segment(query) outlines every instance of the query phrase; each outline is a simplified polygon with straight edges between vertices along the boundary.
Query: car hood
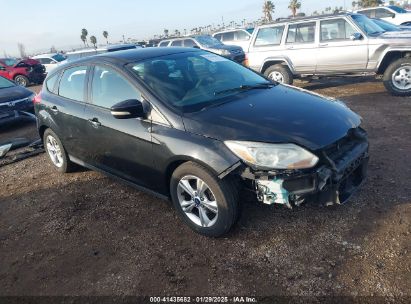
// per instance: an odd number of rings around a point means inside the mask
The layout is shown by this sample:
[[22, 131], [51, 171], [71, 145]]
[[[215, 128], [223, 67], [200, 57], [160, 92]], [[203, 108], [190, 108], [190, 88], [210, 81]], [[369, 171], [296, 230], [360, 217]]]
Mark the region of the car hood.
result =
[[273, 143], [294, 143], [305, 147], [313, 151], [320, 149], [333, 143], [348, 134], [349, 130], [358, 127], [361, 123], [361, 117], [353, 112], [341, 102], [300, 89], [282, 85], [278, 85], [270, 89], [248, 91], [239, 93], [232, 97], [232, 101], [195, 113], [185, 115], [183, 119], [187, 131], [193, 133], [223, 141], [232, 140], [251, 141]]
[[12, 86], [14, 87], [0, 89], [0, 103], [8, 102], [26, 98], [33, 94], [31, 91], [20, 86]]
[[411, 30], [404, 30], [400, 31], [395, 31], [385, 32], [382, 34], [376, 37], [376, 38], [385, 39], [407, 39], [403, 42], [411, 46], [411, 40], [410, 42], [411, 34]]

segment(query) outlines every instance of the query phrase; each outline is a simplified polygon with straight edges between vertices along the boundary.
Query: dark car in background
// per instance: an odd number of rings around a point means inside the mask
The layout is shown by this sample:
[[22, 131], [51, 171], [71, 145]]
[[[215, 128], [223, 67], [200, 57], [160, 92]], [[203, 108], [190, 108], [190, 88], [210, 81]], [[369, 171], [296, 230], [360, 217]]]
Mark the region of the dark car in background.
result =
[[26, 87], [32, 84], [41, 84], [44, 80], [46, 76], [46, 70], [44, 66], [38, 61], [33, 59], [27, 59], [19, 60], [12, 58], [0, 58], [0, 76], [1, 76], [14, 81], [17, 84], [21, 86]]
[[27, 113], [34, 113], [33, 105], [33, 101], [35, 94], [31, 91], [23, 87], [17, 85], [11, 81], [0, 76], [0, 125], [22, 118], [27, 117]]
[[203, 50], [179, 48], [149, 48], [138, 50], [110, 53], [86, 58], [58, 68], [49, 75], [41, 92], [34, 100], [39, 132], [51, 161], [60, 172], [67, 172], [73, 169], [73, 163], [100, 171], [164, 198], [170, 198], [183, 221], [195, 231], [208, 236], [219, 236], [227, 232], [235, 222], [239, 213], [239, 190], [249, 189], [261, 203], [270, 205], [277, 204], [291, 208], [308, 202], [329, 205], [344, 203], [362, 183], [366, 174], [368, 158], [368, 142], [366, 133], [361, 127], [361, 118], [341, 102], [299, 89], [275, 83], [233, 61]]
[[242, 47], [233, 45], [226, 45], [217, 39], [208, 35], [195, 35], [193, 36], [180, 38], [170, 39], [160, 42], [158, 46], [161, 47], [181, 47], [196, 48], [205, 50], [225, 57], [235, 61], [242, 64], [245, 60], [245, 54]]

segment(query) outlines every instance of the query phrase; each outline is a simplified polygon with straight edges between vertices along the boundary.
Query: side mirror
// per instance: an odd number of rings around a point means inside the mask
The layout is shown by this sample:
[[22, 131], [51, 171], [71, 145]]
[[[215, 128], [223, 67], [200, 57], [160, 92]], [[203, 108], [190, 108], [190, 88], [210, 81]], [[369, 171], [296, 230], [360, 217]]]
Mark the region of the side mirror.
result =
[[361, 33], [353, 33], [350, 37], [351, 40], [353, 41], [357, 40], [361, 40], [363, 37]]
[[196, 45], [194, 45], [193, 48], [200, 49], [200, 47]]
[[139, 117], [144, 118], [146, 114], [144, 110], [144, 108], [142, 102], [138, 100], [126, 100], [116, 104], [111, 107], [111, 113], [116, 119], [120, 119], [141, 118]]

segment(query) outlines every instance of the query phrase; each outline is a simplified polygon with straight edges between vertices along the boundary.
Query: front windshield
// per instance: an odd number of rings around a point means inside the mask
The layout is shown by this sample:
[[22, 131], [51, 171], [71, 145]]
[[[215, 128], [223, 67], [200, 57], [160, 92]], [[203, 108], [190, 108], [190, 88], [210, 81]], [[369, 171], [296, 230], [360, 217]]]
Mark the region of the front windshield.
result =
[[10, 67], [15, 66], [13, 65], [17, 64], [17, 60], [16, 59], [8, 58], [3, 60], [6, 65]]
[[402, 30], [398, 27], [390, 23], [383, 20], [375, 19], [372, 20], [379, 26], [386, 31], [400, 31]]
[[188, 52], [159, 57], [150, 59], [130, 65], [133, 72], [146, 84], [150, 87], [153, 91], [162, 101], [183, 112], [196, 112], [211, 106], [216, 106], [222, 103], [233, 100], [232, 96], [243, 92], [242, 88], [254, 86], [268, 86], [272, 84], [264, 78], [239, 64], [220, 56], [206, 52]]
[[62, 62], [62, 61], [66, 60], [66, 56], [65, 58], [64, 56], [60, 54], [55, 54], [57, 55], [52, 56], [53, 59], [58, 62]]
[[213, 37], [209, 36], [198, 36], [194, 38], [202, 45], [202, 46], [210, 48], [222, 45], [222, 44], [220, 41]]
[[375, 35], [381, 33], [386, 31], [378, 25], [372, 20], [364, 15], [352, 15], [351, 17], [360, 28], [368, 35]]
[[404, 9], [400, 7], [396, 6], [388, 6], [388, 7], [396, 12], [401, 14], [406, 13], [408, 12]]
[[12, 87], [16, 85], [12, 82], [0, 76], [0, 89], [1, 89]]

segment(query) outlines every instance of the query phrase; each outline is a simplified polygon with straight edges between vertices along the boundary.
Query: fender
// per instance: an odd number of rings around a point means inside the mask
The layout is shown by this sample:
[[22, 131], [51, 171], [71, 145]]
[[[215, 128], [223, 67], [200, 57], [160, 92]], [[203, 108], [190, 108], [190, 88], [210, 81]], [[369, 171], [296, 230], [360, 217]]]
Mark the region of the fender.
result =
[[274, 57], [269, 57], [264, 60], [259, 70], [260, 73], [264, 73], [263, 72], [269, 62], [276, 62], [285, 63], [289, 68], [293, 74], [296, 74], [296, 70], [288, 56], [276, 56]]
[[396, 46], [398, 47], [387, 47], [382, 53], [379, 57], [376, 69], [374, 70], [379, 70], [383, 61], [387, 55], [388, 53], [395, 52], [410, 52], [411, 54], [411, 48], [406, 46], [402, 47], [400, 46]]

